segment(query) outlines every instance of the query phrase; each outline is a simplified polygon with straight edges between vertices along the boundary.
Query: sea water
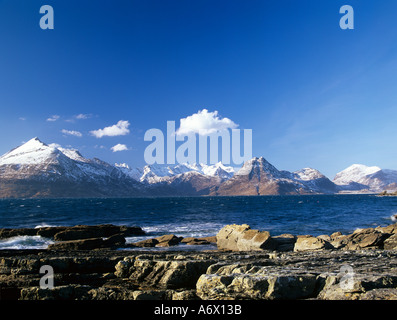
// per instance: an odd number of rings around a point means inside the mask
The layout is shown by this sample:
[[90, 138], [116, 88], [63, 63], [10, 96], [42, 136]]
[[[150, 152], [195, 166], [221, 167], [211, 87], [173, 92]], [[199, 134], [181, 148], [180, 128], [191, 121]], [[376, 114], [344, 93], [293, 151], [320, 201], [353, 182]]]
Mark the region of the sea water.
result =
[[[146, 232], [145, 236], [127, 238], [127, 242], [134, 242], [167, 234], [173, 234], [184, 237], [200, 237], [216, 235], [221, 228], [228, 224], [249, 224], [253, 229], [266, 230], [272, 235], [287, 233], [297, 235], [309, 234], [315, 236], [340, 231], [345, 234], [360, 228], [383, 226], [393, 223], [391, 216], [397, 213], [397, 197], [380, 197], [373, 195], [308, 195], [304, 196], [245, 196], [223, 197], [177, 197], [102, 199], [0, 199], [0, 228], [31, 228], [45, 226], [62, 226], [107, 224], [139, 226]], [[0, 240], [0, 249], [45, 248], [53, 241], [38, 236], [32, 237], [22, 236], [9, 239]], [[190, 249], [197, 249], [202, 246], [184, 246]]]

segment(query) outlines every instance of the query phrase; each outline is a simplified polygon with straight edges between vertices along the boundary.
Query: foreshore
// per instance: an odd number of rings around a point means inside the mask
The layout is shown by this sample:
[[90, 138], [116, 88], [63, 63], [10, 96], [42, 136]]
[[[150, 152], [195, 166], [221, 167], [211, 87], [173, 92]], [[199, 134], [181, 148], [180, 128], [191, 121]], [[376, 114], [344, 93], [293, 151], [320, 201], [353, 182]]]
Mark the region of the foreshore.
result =
[[[308, 235], [284, 235], [273, 237], [266, 231], [252, 230], [246, 225], [231, 225], [223, 227], [216, 236], [216, 245], [213, 250], [189, 251], [178, 250], [178, 244], [183, 240], [173, 235], [166, 235], [162, 246], [170, 246], [167, 251], [154, 251], [150, 248], [134, 246], [134, 250], [119, 250], [124, 236], [140, 230], [136, 229], [90, 226], [92, 235], [99, 235], [106, 230], [107, 237], [68, 240], [72, 235], [81, 237], [85, 235], [76, 228], [71, 230], [45, 230], [53, 235], [62, 232], [63, 240], [58, 236], [54, 246], [38, 250], [0, 250], [0, 300], [268, 300], [291, 299], [340, 300], [397, 300], [397, 223], [391, 226], [356, 230], [353, 234], [344, 235], [337, 233], [315, 237]], [[1, 229], [0, 236], [22, 234], [21, 229]], [[85, 249], [76, 245], [75, 241], [83, 241], [100, 246], [94, 249]], [[148, 241], [157, 245], [162, 243], [160, 238]], [[50, 273], [43, 272], [42, 266], [50, 267]]]

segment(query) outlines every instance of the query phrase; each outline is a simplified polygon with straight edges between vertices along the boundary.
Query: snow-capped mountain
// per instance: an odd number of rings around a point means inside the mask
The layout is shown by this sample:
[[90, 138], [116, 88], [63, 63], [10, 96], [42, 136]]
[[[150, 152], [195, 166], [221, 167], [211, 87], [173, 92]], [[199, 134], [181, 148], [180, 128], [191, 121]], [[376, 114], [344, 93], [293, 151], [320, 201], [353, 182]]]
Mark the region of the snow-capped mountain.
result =
[[173, 166], [164, 164], [164, 165], [155, 164], [146, 166], [142, 168], [131, 168], [126, 164], [116, 164], [115, 166], [121, 169], [121, 170], [132, 178], [138, 181], [151, 184], [170, 181], [175, 177], [189, 173], [194, 173], [210, 177], [216, 177], [222, 180], [230, 179], [234, 175], [234, 171], [233, 167], [225, 166], [220, 162], [219, 162], [214, 165], [198, 164], [178, 164]]
[[54, 144], [50, 145], [41, 142], [38, 138], [34, 138], [0, 157], [0, 197], [56, 197], [117, 196], [137, 195], [142, 194], [138, 183], [113, 166], [98, 159], [86, 159], [76, 150], [62, 148]]
[[397, 170], [382, 169], [376, 166], [369, 167], [365, 165], [359, 164], [353, 164], [353, 165], [338, 173], [336, 175], [333, 182], [338, 185], [344, 190], [356, 191], [361, 190], [365, 190], [369, 192], [379, 192], [385, 190], [395, 190], [397, 182]]
[[311, 192], [318, 193], [324, 193], [329, 194], [336, 193], [340, 190], [334, 183], [319, 171], [315, 169], [311, 168], [303, 168], [303, 169], [293, 172], [294, 180], [295, 180], [305, 185], [305, 189], [309, 189]]
[[221, 195], [259, 195], [282, 194], [305, 194], [328, 193], [333, 193], [337, 192], [337, 187], [330, 180], [315, 169], [307, 168], [292, 173], [287, 171], [280, 171], [262, 157], [258, 158], [257, 157], [245, 162], [241, 169], [230, 179], [225, 182], [217, 189], [216, 194]]
[[170, 196], [176, 195], [180, 196], [207, 195], [217, 188], [225, 181], [233, 176], [235, 170], [231, 167], [225, 166], [220, 162], [213, 165], [199, 164], [195, 164], [159, 165], [160, 164], [147, 165], [142, 168], [131, 168], [125, 164], [116, 164], [117, 167], [130, 177], [142, 183], [148, 193], [153, 195]]
[[97, 158], [87, 159], [78, 150], [63, 148], [55, 144], [46, 144], [34, 138], [0, 157], [0, 198], [19, 197], [121, 197], [148, 196], [187, 196], [210, 195], [265, 195], [300, 194], [332, 194], [340, 192], [375, 192], [397, 189], [397, 171], [359, 165], [353, 165], [337, 174], [333, 182], [316, 169], [306, 168], [293, 172], [277, 169], [263, 157], [247, 160], [237, 172], [231, 167], [218, 163], [213, 165], [199, 164], [149, 165], [139, 168], [131, 168], [126, 164], [111, 165]]
[[156, 195], [197, 195], [208, 194], [210, 189], [220, 184], [234, 174], [233, 168], [227, 167], [220, 163], [211, 166], [202, 164], [180, 164], [172, 166], [160, 165], [148, 165], [143, 168], [131, 168], [126, 164], [111, 165], [96, 158], [90, 159], [84, 158], [78, 150], [63, 148], [56, 144], [44, 144], [38, 138], [34, 138], [0, 157], [0, 197], [114, 197]]

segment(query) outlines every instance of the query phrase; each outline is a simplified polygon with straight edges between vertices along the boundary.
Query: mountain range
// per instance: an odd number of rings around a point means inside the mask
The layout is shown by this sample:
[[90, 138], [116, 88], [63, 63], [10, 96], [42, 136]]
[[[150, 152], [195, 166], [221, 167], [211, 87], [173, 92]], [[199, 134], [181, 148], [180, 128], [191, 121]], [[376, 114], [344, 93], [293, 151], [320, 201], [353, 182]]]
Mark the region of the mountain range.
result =
[[337, 174], [333, 182], [316, 169], [306, 168], [293, 172], [279, 170], [262, 157], [255, 157], [245, 162], [239, 170], [219, 163], [213, 165], [199, 164], [155, 165], [147, 165], [142, 168], [131, 168], [126, 164], [118, 164], [112, 165], [96, 158], [92, 159], [84, 158], [77, 150], [63, 148], [55, 144], [46, 144], [34, 138], [0, 157], [0, 198], [33, 198], [116, 197], [175, 196], [193, 196], [268, 195], [328, 194], [345, 193], [376, 193], [385, 190], [397, 191], [397, 171], [355, 164]]

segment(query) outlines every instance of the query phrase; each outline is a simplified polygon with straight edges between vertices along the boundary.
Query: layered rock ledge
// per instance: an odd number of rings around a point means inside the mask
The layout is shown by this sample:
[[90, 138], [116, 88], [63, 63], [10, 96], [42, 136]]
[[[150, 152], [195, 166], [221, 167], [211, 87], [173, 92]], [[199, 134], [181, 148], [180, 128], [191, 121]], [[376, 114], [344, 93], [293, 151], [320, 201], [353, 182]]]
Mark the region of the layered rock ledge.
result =
[[[335, 300], [397, 300], [397, 224], [386, 227], [357, 230], [353, 234], [343, 235], [339, 233], [315, 237], [308, 235], [284, 235], [273, 237], [266, 231], [253, 230], [247, 225], [229, 225], [221, 229], [217, 236], [218, 250], [194, 252], [179, 251], [175, 245], [167, 251], [133, 250], [111, 250], [104, 248], [97, 250], [0, 250], [0, 299], [38, 300], [43, 299], [68, 300], [196, 300], [242, 300], [314, 299]], [[42, 266], [51, 266], [54, 272], [54, 288], [47, 288], [40, 283], [43, 276], [40, 270]], [[166, 236], [167, 241], [176, 241], [174, 237]], [[115, 236], [120, 237], [118, 232], [104, 240]]]
[[[185, 300], [200, 299], [207, 300], [264, 299], [268, 300], [281, 299], [354, 299], [371, 300], [397, 299], [397, 252], [393, 250], [369, 250], [339, 251], [331, 250], [311, 252], [222, 252], [218, 251], [194, 253], [184, 252], [149, 252], [103, 250], [54, 252], [43, 250], [35, 251], [1, 251], [0, 266], [0, 299], [45, 300], [140, 300], [144, 299], [159, 300]], [[40, 287], [40, 268], [44, 265], [50, 265], [54, 271], [54, 285], [52, 289]]]

